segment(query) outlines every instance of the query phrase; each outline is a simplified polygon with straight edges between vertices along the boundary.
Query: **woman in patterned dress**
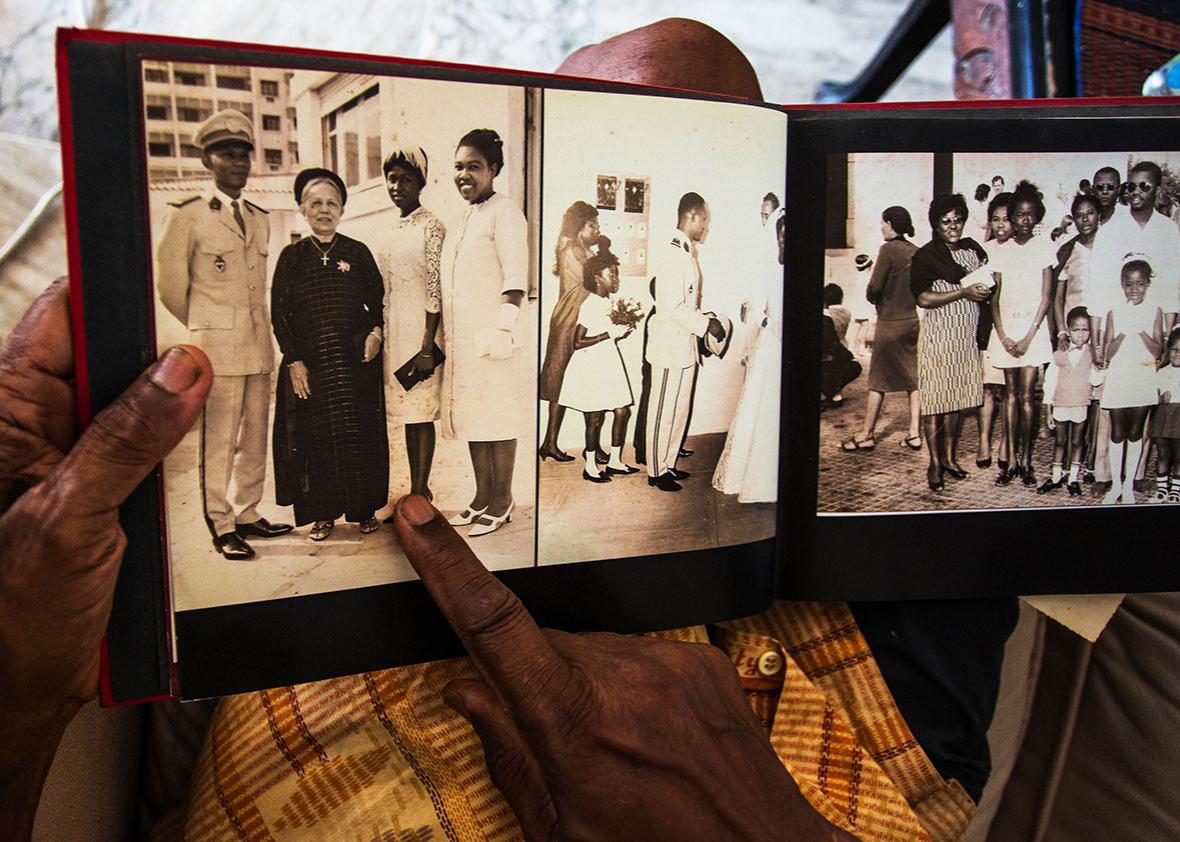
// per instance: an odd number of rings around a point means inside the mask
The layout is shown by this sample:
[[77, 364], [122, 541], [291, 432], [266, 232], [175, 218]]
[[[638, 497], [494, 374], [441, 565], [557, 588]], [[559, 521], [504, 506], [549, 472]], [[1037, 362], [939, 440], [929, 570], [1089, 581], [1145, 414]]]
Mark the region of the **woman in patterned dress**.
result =
[[[393, 150], [384, 163], [387, 191], [401, 215], [393, 224], [386, 249], [380, 253], [379, 262], [385, 284], [385, 388], [387, 424], [391, 449], [395, 425], [403, 424], [410, 475], [410, 493], [433, 499], [429, 482], [436, 441], [434, 421], [438, 419], [441, 375], [435, 376], [433, 351], [440, 322], [441, 303], [440, 260], [446, 229], [432, 212], [421, 205], [420, 195], [427, 182], [428, 162], [426, 152], [420, 147], [409, 146]], [[421, 379], [407, 392], [392, 374], [412, 358]], [[390, 493], [390, 503], [402, 495]]]
[[295, 179], [295, 195], [313, 233], [284, 248], [277, 261], [272, 287], [272, 323], [283, 358], [277, 382], [273, 448], [277, 504], [294, 506], [296, 524], [314, 523], [308, 537], [319, 542], [328, 537], [341, 514], [367, 534], [380, 526], [373, 513], [387, 501], [389, 460], [372, 456], [387, 453], [381, 350], [383, 340], [382, 281], [377, 265], [365, 244], [336, 232], [347, 196], [344, 182], [330, 170], [315, 168], [302, 171]]
[[944, 473], [960, 480], [968, 475], [958, 464], [955, 452], [961, 427], [962, 411], [982, 404], [982, 369], [977, 337], [981, 303], [988, 300], [992, 285], [982, 280], [963, 284], [964, 278], [988, 261], [985, 251], [972, 239], [962, 237], [969, 210], [962, 194], [937, 196], [931, 204], [928, 217], [933, 231], [932, 240], [914, 253], [910, 276], [911, 292], [924, 313], [918, 344], [918, 380], [921, 393], [923, 430], [929, 455], [928, 487], [935, 492], [944, 488]]

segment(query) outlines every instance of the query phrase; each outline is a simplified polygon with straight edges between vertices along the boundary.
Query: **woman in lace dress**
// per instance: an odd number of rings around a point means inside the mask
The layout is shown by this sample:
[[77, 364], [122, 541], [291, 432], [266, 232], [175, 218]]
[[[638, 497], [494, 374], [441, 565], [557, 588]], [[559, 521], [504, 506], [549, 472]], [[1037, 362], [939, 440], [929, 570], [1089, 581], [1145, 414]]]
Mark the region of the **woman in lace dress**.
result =
[[782, 341], [782, 294], [783, 279], [781, 266], [784, 261], [785, 237], [785, 217], [778, 216], [776, 223], [779, 271], [766, 279], [768, 288], [766, 305], [762, 315], [762, 325], [747, 363], [747, 373], [724, 447], [713, 477], [713, 487], [724, 494], [737, 494], [741, 503], [772, 502], [777, 500], [779, 421], [781, 386]]
[[[395, 426], [403, 424], [412, 493], [432, 499], [429, 482], [436, 437], [434, 421], [438, 419], [441, 372], [435, 372], [433, 350], [441, 317], [440, 257], [445, 236], [444, 224], [419, 202], [427, 180], [428, 160], [423, 148], [408, 146], [393, 150], [383, 164], [387, 190], [400, 215], [393, 225], [379, 262], [385, 285], [384, 314], [388, 334], [384, 345], [386, 410], [392, 464]], [[405, 390], [393, 374], [412, 358], [421, 379], [409, 390]], [[390, 503], [402, 495], [391, 489]]]

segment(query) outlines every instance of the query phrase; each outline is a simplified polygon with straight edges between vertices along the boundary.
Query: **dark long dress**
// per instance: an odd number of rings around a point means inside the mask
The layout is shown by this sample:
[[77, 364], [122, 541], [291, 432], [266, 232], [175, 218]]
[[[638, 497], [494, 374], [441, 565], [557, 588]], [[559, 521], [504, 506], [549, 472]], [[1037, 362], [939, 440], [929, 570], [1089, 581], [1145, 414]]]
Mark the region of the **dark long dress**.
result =
[[551, 315], [546, 352], [539, 376], [539, 395], [541, 400], [555, 402], [559, 400], [565, 371], [574, 351], [573, 343], [578, 314], [589, 293], [583, 284], [583, 268], [590, 255], [582, 245], [575, 241], [562, 250], [558, 264], [559, 296]]
[[[365, 337], [383, 322], [383, 281], [370, 251], [363, 243], [338, 234], [324, 264], [321, 246], [305, 238], [286, 247], [278, 258], [272, 288], [272, 322], [283, 357], [277, 385], [273, 443], [277, 503], [293, 506], [297, 525], [344, 516], [349, 521], [363, 521], [386, 503], [388, 486], [388, 448], [384, 410], [382, 354], [368, 363], [362, 362]], [[310, 398], [298, 399], [293, 390], [288, 366], [301, 360], [308, 369]]]

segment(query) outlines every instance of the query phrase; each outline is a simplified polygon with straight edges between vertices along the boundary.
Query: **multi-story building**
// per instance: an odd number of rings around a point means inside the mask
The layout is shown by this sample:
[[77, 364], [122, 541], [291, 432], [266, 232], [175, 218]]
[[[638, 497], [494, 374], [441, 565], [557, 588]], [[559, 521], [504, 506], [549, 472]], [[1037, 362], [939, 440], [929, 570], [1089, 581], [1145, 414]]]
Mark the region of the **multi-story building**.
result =
[[298, 128], [296, 113], [290, 98], [291, 71], [273, 68], [144, 61], [142, 65], [148, 171], [149, 180], [203, 176], [206, 172], [201, 162], [201, 150], [193, 144], [193, 133], [200, 123], [220, 109], [233, 108], [245, 114], [253, 123], [256, 149], [254, 173], [291, 173], [299, 168]]

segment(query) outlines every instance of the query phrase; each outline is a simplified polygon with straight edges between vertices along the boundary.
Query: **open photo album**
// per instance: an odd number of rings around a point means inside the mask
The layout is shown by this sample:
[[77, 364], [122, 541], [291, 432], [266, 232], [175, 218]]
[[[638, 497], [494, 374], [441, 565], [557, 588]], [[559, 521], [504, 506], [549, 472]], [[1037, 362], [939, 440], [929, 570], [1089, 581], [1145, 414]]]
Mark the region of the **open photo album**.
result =
[[1174, 589], [1180, 582], [1164, 540], [1180, 499], [1180, 335], [1172, 332], [1180, 302], [1180, 114], [1169, 100], [1072, 105], [793, 107], [585, 80], [398, 59], [66, 29], [57, 44], [80, 423], [102, 409], [158, 355], [178, 343], [198, 346], [212, 362], [215, 383], [200, 422], [122, 509], [128, 544], [104, 651], [104, 702], [220, 695], [456, 655], [461, 650], [415, 576], [387, 519], [403, 494], [426, 495], [545, 626], [633, 633], [755, 614], [774, 599], [879, 600]]

